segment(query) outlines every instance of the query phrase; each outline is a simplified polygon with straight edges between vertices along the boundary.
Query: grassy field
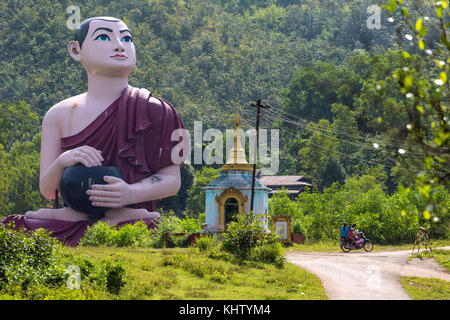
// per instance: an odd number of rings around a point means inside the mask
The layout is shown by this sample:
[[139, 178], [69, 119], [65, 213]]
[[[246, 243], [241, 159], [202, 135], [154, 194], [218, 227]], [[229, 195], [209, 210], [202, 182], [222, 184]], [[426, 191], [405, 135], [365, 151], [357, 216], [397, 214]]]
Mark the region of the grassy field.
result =
[[202, 253], [196, 248], [174, 249], [146, 249], [81, 247], [79, 248], [69, 249], [72, 253], [86, 255], [95, 260], [101, 260], [112, 257], [123, 260], [127, 273], [126, 283], [118, 295], [107, 295], [99, 298], [104, 299], [189, 299], [235, 299], [239, 300], [254, 299], [258, 300], [293, 299], [327, 299], [318, 277], [288, 263], [281, 270], [272, 265], [247, 261], [227, 261], [209, 258], [206, 253]]
[[[65, 247], [63, 251], [69, 254], [70, 264], [77, 265], [84, 270], [96, 270], [106, 262], [117, 261], [123, 266], [125, 274], [124, 284], [119, 291], [115, 293], [94, 281], [95, 277], [82, 278], [81, 289], [71, 289], [64, 284], [56, 288], [30, 284], [26, 290], [13, 287], [1, 291], [0, 299], [27, 299], [74, 300], [78, 299], [89, 300], [135, 300], [167, 300], [171, 299], [184, 300], [277, 300], [321, 300], [328, 299], [318, 277], [287, 262], [281, 269], [272, 264], [246, 260], [238, 260], [231, 255], [220, 251], [208, 250], [202, 252], [197, 247], [166, 249], [103, 247], [79, 247], [73, 248]], [[434, 299], [449, 299], [448, 283], [432, 279], [412, 278], [401, 278], [402, 282], [409, 294], [415, 299], [430, 297]], [[303, 245], [294, 245], [283, 248], [285, 252], [292, 251], [339, 252], [338, 243], [307, 243]], [[434, 250], [433, 255], [448, 269], [450, 265], [448, 257], [449, 251]], [[375, 251], [404, 250], [411, 250], [411, 245], [403, 245], [381, 246], [375, 245]], [[433, 247], [450, 245], [450, 241], [433, 242]], [[84, 263], [83, 256], [96, 265], [94, 269]]]
[[[306, 241], [305, 244], [294, 244], [291, 246], [285, 247], [285, 251], [288, 252], [296, 251], [303, 252], [341, 252], [338, 241], [334, 242], [318, 242], [314, 243]], [[400, 244], [384, 245], [380, 245], [375, 243], [374, 245], [373, 252], [388, 251], [412, 250], [414, 244]], [[450, 246], [450, 239], [448, 240], [435, 240], [431, 241], [432, 248]], [[364, 252], [364, 249], [351, 251], [354, 252]], [[420, 249], [423, 250], [423, 248]]]
[[450, 300], [450, 282], [438, 279], [423, 278], [417, 277], [401, 277], [401, 282], [403, 286], [406, 290], [409, 295], [415, 300]]

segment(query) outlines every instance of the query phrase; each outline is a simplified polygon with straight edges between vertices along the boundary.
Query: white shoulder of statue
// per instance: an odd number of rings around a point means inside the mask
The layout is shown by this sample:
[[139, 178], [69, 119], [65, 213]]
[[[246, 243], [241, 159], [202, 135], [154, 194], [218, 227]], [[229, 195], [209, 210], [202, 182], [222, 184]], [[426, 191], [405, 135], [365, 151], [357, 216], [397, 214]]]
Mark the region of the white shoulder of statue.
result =
[[70, 97], [66, 99], [62, 100], [51, 107], [47, 112], [70, 108], [72, 107], [76, 107], [80, 105], [82, 99], [81, 99], [84, 94], [80, 94], [80, 95]]
[[65, 108], [68, 104], [67, 99], [57, 103], [47, 110], [46, 114], [44, 115], [43, 122], [51, 123], [58, 123], [61, 116], [61, 114]]
[[44, 116], [42, 123], [44, 123], [58, 126], [59, 127], [64, 126], [66, 123], [68, 112], [72, 109], [80, 105], [80, 101], [83, 95], [81, 94], [76, 96], [70, 97], [59, 102], [54, 105], [48, 110]]

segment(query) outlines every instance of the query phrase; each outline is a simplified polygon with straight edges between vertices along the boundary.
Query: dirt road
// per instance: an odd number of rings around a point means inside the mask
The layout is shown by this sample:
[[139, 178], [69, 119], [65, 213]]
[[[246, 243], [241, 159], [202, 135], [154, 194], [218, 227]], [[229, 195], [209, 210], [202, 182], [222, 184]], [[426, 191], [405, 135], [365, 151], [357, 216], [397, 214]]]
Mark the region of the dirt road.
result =
[[[450, 273], [446, 272], [439, 264], [432, 259], [414, 259], [408, 262], [411, 251], [380, 252], [370, 253], [363, 252], [339, 253], [319, 253], [291, 252], [286, 255], [287, 261], [315, 274], [319, 277], [330, 300], [406, 300], [411, 299], [402, 286], [399, 280], [400, 276], [414, 276], [430, 278], [438, 278], [443, 280], [450, 281]], [[450, 247], [445, 247], [441, 249], [450, 249]]]

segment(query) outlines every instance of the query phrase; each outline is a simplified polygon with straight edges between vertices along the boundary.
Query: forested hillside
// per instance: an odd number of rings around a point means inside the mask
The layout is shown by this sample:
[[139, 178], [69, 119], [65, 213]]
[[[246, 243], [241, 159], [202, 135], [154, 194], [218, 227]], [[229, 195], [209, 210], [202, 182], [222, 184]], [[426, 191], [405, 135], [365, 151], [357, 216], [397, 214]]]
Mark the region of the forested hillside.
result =
[[[39, 140], [40, 124], [46, 111], [59, 101], [87, 90], [87, 79], [84, 69], [67, 54], [67, 44], [73, 37], [74, 32], [66, 27], [66, 7], [74, 3], [80, 7], [82, 21], [93, 16], [113, 16], [125, 21], [132, 33], [137, 52], [137, 69], [130, 78], [130, 85], [146, 88], [171, 102], [192, 134], [194, 121], [203, 121], [203, 130], [232, 128], [233, 114], [238, 100], [244, 129], [254, 127], [255, 111], [249, 104], [259, 98], [272, 106], [260, 124], [264, 129], [280, 128], [281, 146], [279, 175], [307, 175], [320, 190], [336, 182], [343, 183], [352, 176], [373, 175], [388, 193], [395, 192], [399, 183], [411, 185], [416, 174], [425, 168], [427, 154], [412, 140], [408, 126], [410, 120], [403, 107], [409, 102], [392, 76], [393, 70], [406, 66], [419, 72], [430, 62], [414, 54], [420, 53], [405, 36], [409, 30], [397, 12], [390, 22], [386, 11], [381, 11], [380, 29], [368, 29], [368, 7], [382, 2], [359, 0], [352, 1], [334, 0], [185, 0], [79, 1], [75, 3], [64, 1], [9, 0], [0, 2], [0, 17], [2, 44], [0, 55], [1, 132], [0, 139], [0, 171], [5, 172], [12, 166], [24, 180], [6, 173], [0, 184], [2, 196], [10, 201], [0, 205], [1, 214], [42, 205], [41, 195], [32, 193], [38, 184], [39, 156]], [[425, 39], [433, 51], [438, 47], [440, 25], [430, 5], [421, 1], [409, 1], [409, 13], [411, 17], [430, 12]], [[179, 194], [181, 201], [166, 199], [164, 205], [177, 204], [176, 212], [182, 212], [194, 177], [194, 169], [187, 165], [184, 171], [185, 184]], [[448, 183], [448, 156], [444, 162], [435, 162], [432, 167], [441, 183]], [[31, 198], [24, 207], [14, 203], [10, 195], [13, 191], [27, 194]], [[32, 164], [24, 167], [23, 155], [14, 150], [26, 151]], [[201, 190], [197, 187], [190, 194], [197, 199]], [[402, 48], [413, 55], [411, 59], [402, 54]]]
[[[339, 65], [346, 62], [348, 57], [363, 51], [378, 53], [397, 46], [391, 28], [385, 21], [381, 30], [369, 30], [366, 26], [368, 1], [352, 1], [347, 4], [342, 1], [220, 1], [216, 0], [164, 1], [148, 1], [141, 0], [123, 2], [99, 1], [80, 1], [81, 21], [91, 16], [106, 15], [122, 18], [133, 33], [137, 50], [138, 69], [130, 79], [131, 84], [144, 87], [166, 98], [176, 106], [188, 126], [195, 120], [202, 120], [207, 124], [226, 123], [231, 118], [232, 104], [237, 98], [245, 108], [251, 100], [261, 98], [277, 105], [281, 104], [280, 91], [287, 86], [294, 72], [317, 61], [325, 61]], [[81, 66], [70, 58], [67, 52], [67, 42], [73, 38], [73, 32], [66, 27], [68, 2], [64, 1], [3, 1], [1, 7], [3, 49], [1, 53], [2, 74], [0, 90], [3, 101], [15, 101], [22, 99], [41, 115], [53, 104], [65, 98], [85, 91], [87, 87], [85, 74]], [[244, 114], [245, 118], [252, 118], [250, 114]]]

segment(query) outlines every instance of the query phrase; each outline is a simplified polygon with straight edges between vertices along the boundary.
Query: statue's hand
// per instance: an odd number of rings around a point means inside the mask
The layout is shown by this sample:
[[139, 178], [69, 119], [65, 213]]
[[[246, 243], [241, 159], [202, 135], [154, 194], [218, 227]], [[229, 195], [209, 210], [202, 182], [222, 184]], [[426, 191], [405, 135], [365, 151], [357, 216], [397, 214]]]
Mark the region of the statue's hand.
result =
[[78, 147], [64, 152], [58, 156], [57, 160], [62, 167], [65, 168], [72, 166], [78, 163], [82, 163], [84, 166], [88, 167], [97, 166], [101, 166], [104, 159], [101, 155], [101, 151], [89, 146], [85, 145], [84, 146]]
[[89, 200], [91, 200], [93, 206], [97, 206], [111, 208], [122, 208], [132, 203], [130, 202], [131, 196], [131, 190], [130, 185], [123, 180], [117, 177], [111, 176], [104, 176], [104, 180], [109, 184], [95, 184], [91, 186], [91, 189], [86, 191], [86, 194], [90, 195]]

